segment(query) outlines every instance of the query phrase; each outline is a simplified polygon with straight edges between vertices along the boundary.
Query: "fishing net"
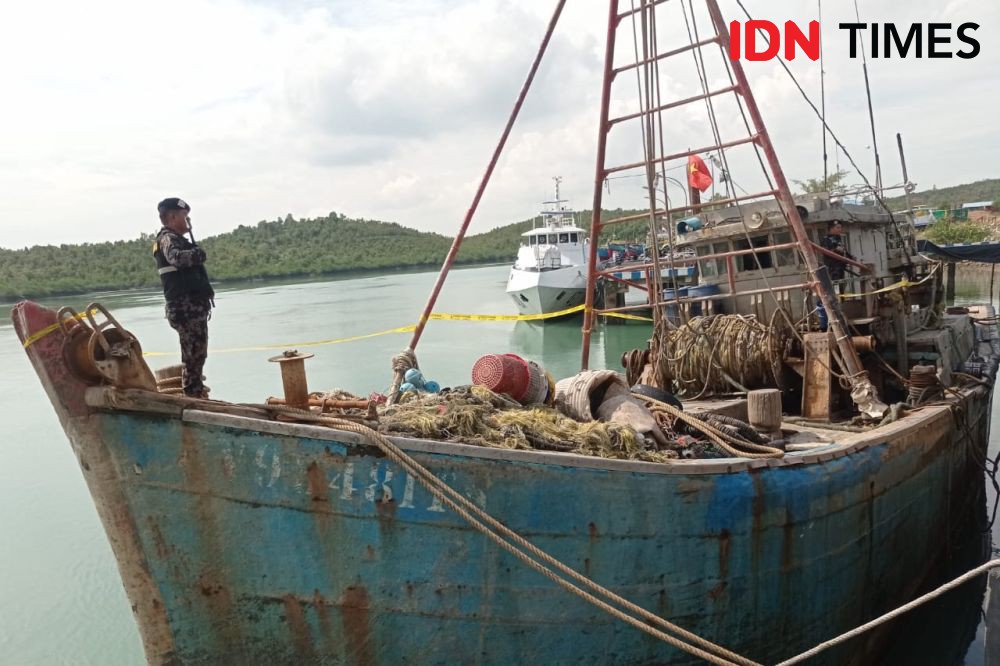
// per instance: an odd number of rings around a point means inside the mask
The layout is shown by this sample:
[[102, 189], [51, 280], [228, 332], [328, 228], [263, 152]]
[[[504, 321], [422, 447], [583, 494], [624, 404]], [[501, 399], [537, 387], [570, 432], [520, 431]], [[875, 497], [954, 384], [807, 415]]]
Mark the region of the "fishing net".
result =
[[595, 421], [579, 422], [564, 415], [552, 408], [541, 406], [526, 408], [506, 397], [481, 386], [457, 387], [441, 394], [405, 394], [396, 405], [389, 406], [380, 411], [379, 428], [383, 433], [433, 439], [499, 448], [571, 452], [608, 458], [661, 462], [678, 457], [674, 451], [651, 451], [632, 428], [618, 424]]

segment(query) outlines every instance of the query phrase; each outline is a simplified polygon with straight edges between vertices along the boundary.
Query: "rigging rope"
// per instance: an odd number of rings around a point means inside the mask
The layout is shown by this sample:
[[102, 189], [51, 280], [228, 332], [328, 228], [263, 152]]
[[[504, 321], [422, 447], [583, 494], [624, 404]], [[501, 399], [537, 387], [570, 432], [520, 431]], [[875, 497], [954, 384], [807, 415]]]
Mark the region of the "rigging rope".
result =
[[[789, 76], [803, 98], [820, 120], [823, 126], [827, 130], [834, 141], [838, 150], [843, 152], [854, 169], [862, 179], [867, 188], [871, 190], [874, 197], [889, 216], [899, 238], [903, 241], [903, 236], [895, 217], [883, 198], [879, 190], [871, 184], [850, 153], [834, 132], [825, 119], [825, 113], [821, 113], [805, 91], [784, 60], [777, 57], [778, 62]], [[912, 264], [912, 257], [908, 244], [902, 241], [902, 247], [907, 260]], [[741, 0], [735, 0], [750, 22], [753, 19]], [[759, 35], [767, 41], [768, 35], [762, 30], [758, 30]], [[839, 172], [839, 151], [837, 157], [837, 168]]]
[[830, 648], [847, 641], [895, 618], [927, 602], [937, 598], [954, 588], [992, 569], [1000, 567], [1000, 559], [995, 559], [973, 569], [928, 593], [869, 622], [819, 645], [807, 651], [781, 662], [776, 666], [791, 666], [802, 662]]
[[[882, 189], [882, 183], [880, 157], [875, 126], [870, 83], [867, 65], [867, 60], [865, 49], [862, 47], [861, 52], [863, 63], [863, 73], [867, 100], [867, 104], [873, 143], [872, 147], [874, 153], [876, 173], [876, 188]], [[857, 0], [854, 0], [854, 5], [857, 23], [861, 23]]]

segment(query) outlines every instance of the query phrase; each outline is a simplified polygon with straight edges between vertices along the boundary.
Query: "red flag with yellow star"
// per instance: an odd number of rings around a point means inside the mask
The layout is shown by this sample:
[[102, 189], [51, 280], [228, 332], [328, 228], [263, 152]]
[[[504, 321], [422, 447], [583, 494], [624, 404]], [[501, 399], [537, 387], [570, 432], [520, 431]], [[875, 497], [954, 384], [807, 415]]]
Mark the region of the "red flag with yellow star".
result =
[[688, 181], [690, 186], [696, 188], [702, 192], [706, 191], [713, 184], [713, 179], [709, 170], [703, 160], [699, 157], [695, 155], [690, 155], [688, 161]]

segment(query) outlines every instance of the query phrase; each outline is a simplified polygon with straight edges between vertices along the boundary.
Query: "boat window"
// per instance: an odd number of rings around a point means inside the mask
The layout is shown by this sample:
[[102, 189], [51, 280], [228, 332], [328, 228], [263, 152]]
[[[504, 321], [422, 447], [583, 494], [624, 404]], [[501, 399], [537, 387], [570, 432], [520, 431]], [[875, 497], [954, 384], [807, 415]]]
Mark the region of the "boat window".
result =
[[[774, 251], [775, 264], [779, 267], [786, 266], [795, 266], [798, 262], [797, 252], [795, 248], [790, 248]], [[789, 231], [779, 232], [773, 234], [773, 245], [779, 245], [791, 242], [791, 235]]]
[[[769, 268], [773, 267], [772, 257], [770, 251], [764, 251], [741, 255], [737, 259], [737, 266], [739, 271], [754, 271], [758, 269], [758, 261], [760, 268]], [[768, 236], [751, 237], [752, 247], [766, 247], [768, 244]], [[750, 249], [751, 243], [745, 239], [737, 239], [734, 243], [734, 250], [743, 250]]]
[[570, 242], [575, 244], [578, 243], [578, 233], [572, 233], [570, 236]]
[[[699, 268], [702, 276], [709, 277], [715, 277], [718, 273], [716, 263], [713, 259], [699, 262]], [[696, 247], [696, 255], [700, 257], [709, 255], [712, 251], [711, 246], [706, 244], [701, 246]]]
[[558, 238], [557, 234], [551, 234], [548, 236], [548, 240], [549, 244], [557, 244], [558, 240]]
[[569, 241], [569, 234], [567, 233], [563, 233], [559, 234], [559, 242], [562, 243], [568, 243]]
[[529, 236], [529, 245], [536, 245], [537, 243], [537, 236], [531, 235], [533, 236]]
[[[722, 254], [730, 251], [729, 242], [718, 242], [713, 244], [712, 245], [712, 254]], [[727, 266], [727, 261], [725, 257], [715, 259], [716, 269], [717, 275], [725, 275], [728, 273]]]

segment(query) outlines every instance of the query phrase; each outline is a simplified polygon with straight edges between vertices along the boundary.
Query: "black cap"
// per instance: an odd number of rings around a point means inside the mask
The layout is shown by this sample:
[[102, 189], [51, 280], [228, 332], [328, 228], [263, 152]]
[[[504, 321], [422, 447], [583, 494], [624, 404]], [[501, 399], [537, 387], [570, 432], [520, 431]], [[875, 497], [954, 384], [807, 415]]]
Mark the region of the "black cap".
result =
[[163, 200], [156, 206], [159, 214], [163, 214], [172, 211], [180, 210], [185, 211], [190, 211], [191, 209], [190, 205], [180, 198], [172, 197]]

